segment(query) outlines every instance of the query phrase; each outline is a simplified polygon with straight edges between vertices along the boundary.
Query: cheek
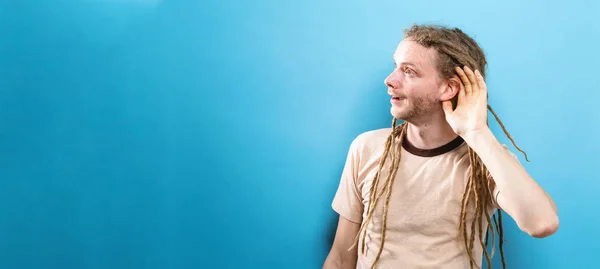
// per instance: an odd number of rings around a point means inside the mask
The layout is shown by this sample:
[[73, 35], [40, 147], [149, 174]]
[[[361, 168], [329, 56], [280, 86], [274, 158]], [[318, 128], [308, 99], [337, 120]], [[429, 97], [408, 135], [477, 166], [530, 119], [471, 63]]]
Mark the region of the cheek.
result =
[[407, 95], [414, 96], [418, 96], [422, 93], [424, 88], [422, 84], [418, 81], [414, 80], [411, 80], [407, 79], [404, 83], [404, 87], [406, 91]]
[[423, 100], [435, 101], [439, 100], [439, 95], [438, 88], [430, 83], [414, 82], [411, 83], [407, 83], [406, 86], [407, 95], [412, 98], [417, 98]]
[[408, 82], [405, 84], [407, 93], [408, 95], [417, 97], [418, 96], [425, 96], [430, 92], [429, 87], [425, 84], [421, 82], [417, 81], [410, 81], [412, 82]]

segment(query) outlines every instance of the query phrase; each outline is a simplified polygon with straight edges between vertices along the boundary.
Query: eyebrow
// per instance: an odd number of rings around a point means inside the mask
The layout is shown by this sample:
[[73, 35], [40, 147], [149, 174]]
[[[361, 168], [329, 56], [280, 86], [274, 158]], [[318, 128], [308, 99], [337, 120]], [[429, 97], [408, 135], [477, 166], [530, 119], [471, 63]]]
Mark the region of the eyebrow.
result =
[[[410, 62], [401, 62], [400, 65], [407, 65], [412, 66], [418, 68], [420, 68], [420, 66], [414, 63]], [[398, 66], [398, 65], [395, 60], [394, 58], [393, 61], [396, 66]]]

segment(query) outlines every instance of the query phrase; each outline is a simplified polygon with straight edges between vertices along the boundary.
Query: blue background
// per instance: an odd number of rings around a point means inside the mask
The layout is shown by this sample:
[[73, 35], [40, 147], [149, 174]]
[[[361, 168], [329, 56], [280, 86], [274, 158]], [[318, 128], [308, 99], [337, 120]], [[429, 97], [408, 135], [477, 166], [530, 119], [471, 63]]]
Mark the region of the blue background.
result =
[[[540, 241], [519, 232], [513, 220], [505, 219], [508, 268], [597, 268], [598, 239], [598, 206], [599, 128], [597, 64], [600, 60], [597, 45], [600, 41], [599, 3], [590, 1], [504, 1], [493, 4], [476, 1], [342, 1], [126, 0], [16, 1], [0, 1], [0, 268], [320, 268], [330, 246], [337, 218], [330, 206], [350, 142], [359, 133], [392, 124], [384, 79], [393, 68], [391, 56], [404, 30], [413, 23], [439, 23], [459, 27], [476, 38], [488, 55], [490, 102], [518, 143], [530, 155], [530, 164], [515, 150], [528, 170], [556, 201], [562, 226], [554, 236]], [[494, 121], [492, 126], [503, 143], [509, 143]]]

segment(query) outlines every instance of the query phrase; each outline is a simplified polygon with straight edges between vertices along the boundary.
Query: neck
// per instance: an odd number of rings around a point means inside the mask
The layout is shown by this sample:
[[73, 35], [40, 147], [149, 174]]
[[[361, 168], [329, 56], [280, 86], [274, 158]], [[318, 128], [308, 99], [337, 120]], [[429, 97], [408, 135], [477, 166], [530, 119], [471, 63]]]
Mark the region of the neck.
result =
[[407, 121], [408, 125], [407, 134], [407, 140], [414, 146], [420, 149], [433, 149], [444, 145], [450, 142], [458, 136], [452, 129], [446, 120], [444, 115], [433, 117], [427, 120], [419, 121]]

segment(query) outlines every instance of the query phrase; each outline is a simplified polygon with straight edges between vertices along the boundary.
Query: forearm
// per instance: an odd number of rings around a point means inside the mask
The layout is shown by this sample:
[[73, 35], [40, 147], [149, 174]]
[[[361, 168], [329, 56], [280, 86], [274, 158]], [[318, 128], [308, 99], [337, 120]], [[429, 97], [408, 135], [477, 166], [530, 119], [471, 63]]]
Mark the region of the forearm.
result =
[[356, 267], [356, 258], [353, 257], [348, 255], [343, 255], [336, 252], [331, 252], [328, 256], [325, 261], [322, 269], [355, 269]]
[[550, 197], [535, 181], [519, 163], [498, 141], [489, 129], [485, 129], [476, 133], [471, 134], [464, 137], [467, 143], [478, 155], [487, 168], [491, 175], [501, 196], [502, 201], [498, 201], [498, 203], [502, 202], [503, 209], [513, 217], [521, 229], [534, 236], [538, 235], [542, 236], [550, 226], [558, 225], [558, 220], [557, 211], [553, 201]]

